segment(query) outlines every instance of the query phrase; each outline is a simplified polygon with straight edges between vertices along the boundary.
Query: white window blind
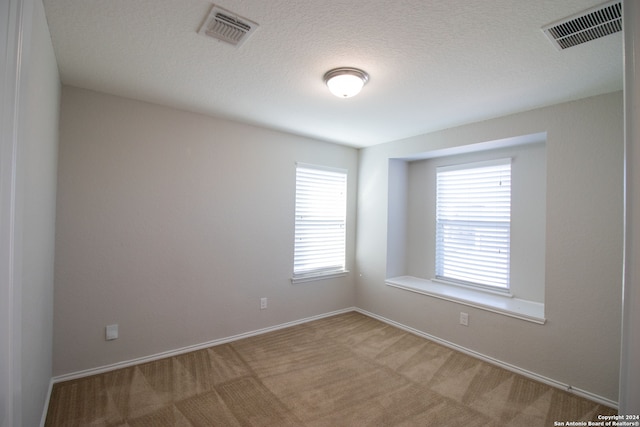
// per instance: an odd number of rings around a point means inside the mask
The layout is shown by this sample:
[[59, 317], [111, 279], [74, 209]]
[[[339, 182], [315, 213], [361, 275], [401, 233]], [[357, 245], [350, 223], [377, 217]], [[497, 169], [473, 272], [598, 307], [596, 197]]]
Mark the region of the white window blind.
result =
[[323, 167], [298, 163], [296, 167], [295, 239], [294, 256], [294, 279], [299, 278], [321, 276], [345, 271], [346, 219], [346, 206], [347, 174], [346, 170]]
[[436, 235], [436, 278], [457, 283], [474, 285], [507, 291], [509, 287], [511, 188], [511, 158], [498, 160], [437, 168]]

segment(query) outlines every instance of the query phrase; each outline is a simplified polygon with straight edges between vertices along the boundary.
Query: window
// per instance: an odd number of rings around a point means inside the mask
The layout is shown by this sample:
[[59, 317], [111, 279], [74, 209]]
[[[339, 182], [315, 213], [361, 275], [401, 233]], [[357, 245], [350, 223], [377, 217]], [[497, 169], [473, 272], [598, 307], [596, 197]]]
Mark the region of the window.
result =
[[[385, 283], [389, 286], [408, 291], [420, 298], [424, 296], [457, 303], [483, 310], [540, 324], [545, 324], [546, 210], [547, 179], [545, 134], [536, 134], [485, 143], [471, 144], [461, 152], [460, 147], [417, 153], [405, 158], [389, 158], [389, 176], [386, 274]], [[510, 209], [504, 209], [508, 215], [508, 263], [503, 255], [502, 271], [507, 280], [498, 285], [473, 279], [454, 277], [449, 268], [443, 273], [443, 266], [451, 263], [441, 262], [440, 271], [436, 274], [438, 173], [498, 165], [497, 159], [503, 159], [507, 170], [502, 182], [510, 186], [508, 197]], [[441, 219], [454, 221], [464, 218], [444, 218], [441, 214]], [[472, 263], [464, 261], [463, 266], [468, 269]], [[445, 259], [441, 251], [440, 260]], [[503, 220], [500, 225], [507, 225]]]
[[297, 163], [296, 170], [295, 236], [294, 257], [294, 273], [292, 281], [297, 282], [346, 273], [345, 267], [346, 241], [346, 210], [347, 170]]
[[435, 278], [451, 282], [509, 291], [510, 259], [511, 186], [511, 159], [502, 159], [491, 161], [439, 167], [436, 172], [436, 247]]

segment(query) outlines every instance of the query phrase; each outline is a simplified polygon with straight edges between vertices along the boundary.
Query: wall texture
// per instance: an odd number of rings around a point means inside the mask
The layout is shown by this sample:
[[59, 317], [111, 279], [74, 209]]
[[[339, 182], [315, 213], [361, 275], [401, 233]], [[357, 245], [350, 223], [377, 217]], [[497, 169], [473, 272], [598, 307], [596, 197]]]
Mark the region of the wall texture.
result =
[[[295, 185], [295, 161], [348, 168], [348, 205], [347, 268], [354, 270], [356, 189], [358, 152], [354, 149], [66, 86], [63, 88], [61, 110], [56, 253], [56, 272], [53, 371], [57, 375], [108, 365], [350, 307], [356, 302], [353, 273], [345, 277], [292, 285]], [[104, 341], [104, 326], [118, 323], [121, 337], [114, 341]], [[268, 297], [268, 308], [260, 311], [259, 298]]]
[[25, 99], [23, 123], [23, 138], [20, 142], [18, 165], [19, 183], [18, 199], [21, 212], [22, 246], [21, 370], [22, 404], [22, 426], [39, 426], [52, 372], [52, 343], [56, 193], [59, 106], [61, 89], [57, 66], [42, 3], [36, 0], [33, 5], [32, 32], [30, 36], [30, 49], [27, 62], [27, 91]]
[[[428, 134], [361, 150], [359, 174], [357, 262], [357, 306], [361, 308], [485, 355], [613, 401], [617, 401], [620, 336], [623, 223], [623, 93], [618, 92]], [[387, 257], [387, 221], [407, 221], [387, 215], [388, 198], [396, 197], [388, 188], [389, 159], [414, 156], [425, 152], [531, 134], [547, 132], [546, 154], [547, 158], [545, 273], [545, 325], [539, 325], [386, 286], [384, 282]], [[458, 315], [463, 310], [470, 314], [469, 328], [458, 325]], [[391, 247], [402, 248], [398, 242], [391, 241]]]

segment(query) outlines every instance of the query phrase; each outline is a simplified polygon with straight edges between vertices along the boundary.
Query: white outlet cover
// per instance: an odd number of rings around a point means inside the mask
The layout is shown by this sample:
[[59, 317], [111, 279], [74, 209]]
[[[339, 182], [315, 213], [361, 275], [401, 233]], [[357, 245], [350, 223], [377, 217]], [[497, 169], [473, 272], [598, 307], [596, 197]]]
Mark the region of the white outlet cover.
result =
[[108, 340], [114, 340], [118, 338], [118, 327], [117, 323], [112, 325], [107, 325], [106, 328], [106, 334], [105, 339]]
[[460, 314], [460, 324], [466, 326], [468, 326], [468, 313], [462, 312]]

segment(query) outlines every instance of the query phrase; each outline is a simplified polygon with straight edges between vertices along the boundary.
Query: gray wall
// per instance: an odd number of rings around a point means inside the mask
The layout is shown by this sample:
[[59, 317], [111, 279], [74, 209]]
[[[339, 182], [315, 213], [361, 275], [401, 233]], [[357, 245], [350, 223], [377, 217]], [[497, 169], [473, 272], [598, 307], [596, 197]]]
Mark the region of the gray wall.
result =
[[[295, 162], [299, 161], [348, 169], [347, 269], [354, 270], [357, 150], [273, 131], [65, 86], [61, 105], [56, 257], [55, 320], [53, 371], [57, 375], [108, 365], [350, 307], [355, 303], [354, 273], [345, 277], [292, 285], [295, 185]], [[120, 339], [107, 342], [104, 338], [104, 325], [119, 323]], [[259, 298], [268, 297], [268, 310], [259, 310]]]
[[21, 346], [22, 426], [34, 426], [39, 425], [52, 373], [52, 341], [55, 228], [57, 159], [60, 86], [57, 66], [42, 3], [36, 0], [34, 4], [30, 51], [28, 58], [27, 92], [25, 99], [23, 123], [24, 137], [21, 141], [18, 163], [19, 185], [19, 206], [22, 224], [22, 271]]
[[[617, 402], [620, 339], [623, 215], [623, 93], [617, 92], [406, 139], [361, 150], [359, 173], [357, 263], [359, 269], [356, 286], [358, 307], [485, 355]], [[415, 156], [428, 151], [445, 149], [547, 131], [546, 156], [546, 181], [545, 308], [547, 324], [540, 325], [385, 286], [387, 258], [387, 226], [407, 219], [387, 216], [388, 198], [394, 203], [407, 203], [388, 186], [389, 159]], [[459, 311], [467, 311], [470, 316], [469, 328], [458, 325]], [[403, 249], [402, 237], [390, 236], [390, 248]]]

